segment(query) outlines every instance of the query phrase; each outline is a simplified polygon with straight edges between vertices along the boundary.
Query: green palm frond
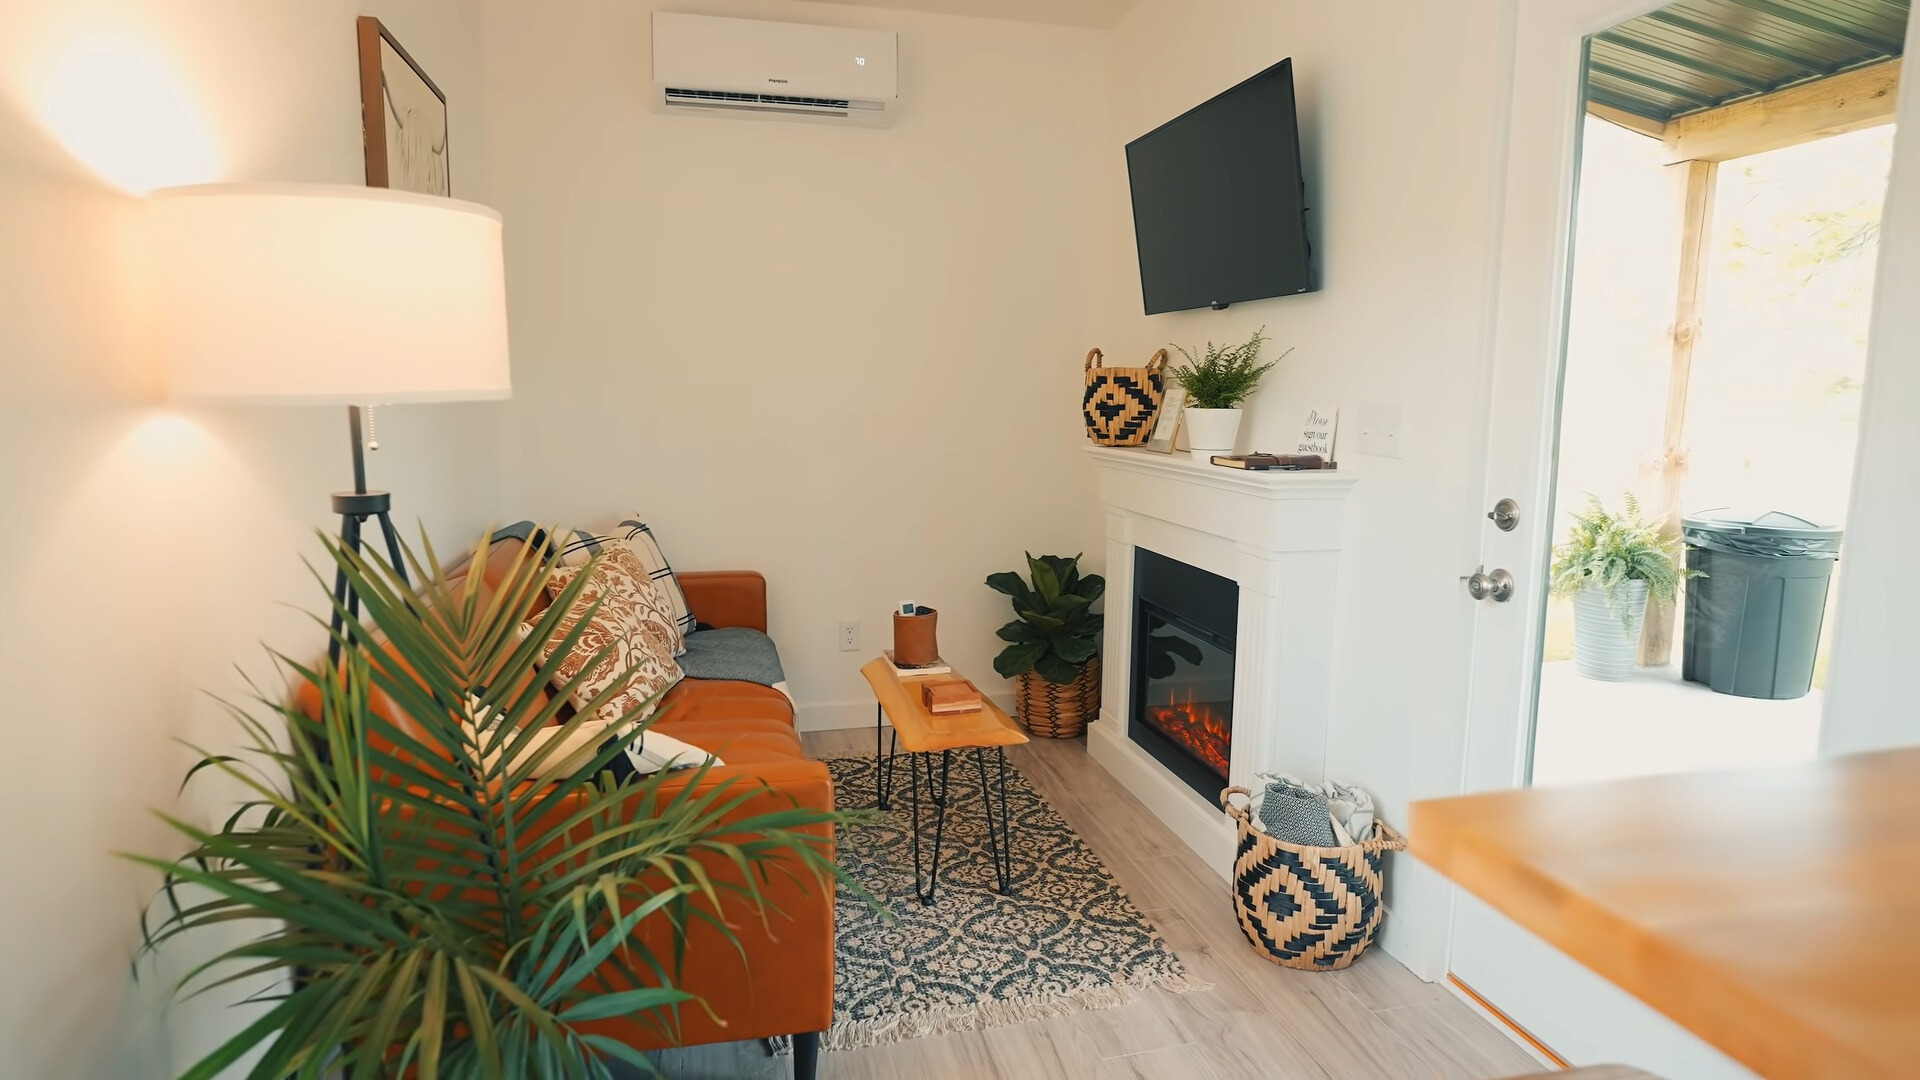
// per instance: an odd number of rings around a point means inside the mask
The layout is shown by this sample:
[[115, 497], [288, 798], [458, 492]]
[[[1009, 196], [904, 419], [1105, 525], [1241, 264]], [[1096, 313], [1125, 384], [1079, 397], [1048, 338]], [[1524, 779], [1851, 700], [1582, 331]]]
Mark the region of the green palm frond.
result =
[[[617, 784], [600, 770], [646, 730], [646, 722], [607, 740], [565, 778], [536, 782], [529, 776], [560, 740], [528, 753], [539, 728], [575, 734], [624, 688], [616, 683], [562, 721], [564, 702], [607, 654], [594, 653], [575, 680], [548, 693], [548, 672], [580, 646], [582, 618], [543, 665], [540, 644], [553, 639], [590, 575], [577, 574], [522, 634], [521, 617], [551, 578], [552, 566], [526, 547], [491, 590], [452, 587], [429, 542], [404, 553], [415, 587], [377, 556], [356, 554], [323, 537], [365, 611], [345, 618], [338, 668], [315, 667], [275, 654], [291, 681], [319, 701], [315, 711], [257, 690], [249, 706], [227, 705], [245, 747], [240, 755], [201, 753], [188, 778], [218, 772], [246, 789], [247, 801], [218, 829], [160, 815], [189, 845], [179, 859], [127, 856], [162, 873], [164, 884], [143, 918], [147, 949], [236, 920], [271, 920], [273, 928], [188, 972], [176, 989], [200, 991], [285, 970], [296, 977], [263, 997], [269, 1011], [181, 1075], [209, 1079], [256, 1053], [249, 1078], [388, 1077], [452, 1078], [611, 1077], [613, 1062], [651, 1069], [640, 1053], [581, 1026], [612, 1016], [639, 1017], [672, 1039], [680, 1009], [705, 1005], [677, 987], [687, 926], [698, 919], [734, 937], [714, 912], [739, 900], [766, 916], [765, 884], [780, 874], [828, 891], [840, 877], [825, 834], [846, 815], [797, 807], [748, 813], [745, 805], [767, 794], [763, 784], [661, 773]], [[643, 920], [670, 920], [673, 948], [659, 953], [633, 932]], [[505, 721], [483, 732], [469, 721], [490, 709]], [[372, 707], [383, 696], [407, 722]], [[637, 707], [608, 730], [618, 732], [641, 713]], [[485, 564], [484, 542], [470, 565]]]

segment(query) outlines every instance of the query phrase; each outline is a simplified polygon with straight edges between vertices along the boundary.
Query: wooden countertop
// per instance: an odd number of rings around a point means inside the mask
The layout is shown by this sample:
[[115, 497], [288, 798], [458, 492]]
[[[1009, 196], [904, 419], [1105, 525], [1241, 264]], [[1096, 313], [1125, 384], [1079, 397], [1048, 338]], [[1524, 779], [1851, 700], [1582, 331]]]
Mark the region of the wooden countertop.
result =
[[1920, 748], [1843, 757], [1789, 768], [1654, 777], [1579, 786], [1509, 791], [1415, 803], [1408, 817], [1411, 852], [1532, 932], [1754, 1070], [1768, 1077], [1920, 1076]]

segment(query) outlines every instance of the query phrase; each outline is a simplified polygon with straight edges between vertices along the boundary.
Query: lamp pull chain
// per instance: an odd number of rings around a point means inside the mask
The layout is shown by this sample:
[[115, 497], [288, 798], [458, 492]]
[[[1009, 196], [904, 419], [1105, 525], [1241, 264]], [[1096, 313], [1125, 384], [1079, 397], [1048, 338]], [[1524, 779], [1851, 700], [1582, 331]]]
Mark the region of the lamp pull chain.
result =
[[377, 434], [375, 416], [375, 407], [370, 404], [364, 407], [365, 431], [365, 446], [368, 451], [376, 451], [380, 449], [380, 445]]

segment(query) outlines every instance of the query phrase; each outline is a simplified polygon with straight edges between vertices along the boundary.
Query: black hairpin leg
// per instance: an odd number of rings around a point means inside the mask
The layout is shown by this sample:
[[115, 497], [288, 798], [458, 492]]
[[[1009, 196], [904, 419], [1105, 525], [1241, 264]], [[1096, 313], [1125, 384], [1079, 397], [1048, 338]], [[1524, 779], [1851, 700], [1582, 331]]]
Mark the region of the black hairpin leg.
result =
[[[979, 781], [986, 824], [987, 843], [999, 890], [1002, 895], [1011, 895], [1010, 880], [1012, 871], [1010, 819], [1008, 815], [1006, 792], [1006, 763], [1003, 748], [992, 748], [998, 771], [990, 770], [986, 762], [987, 748], [975, 747], [974, 758]], [[995, 791], [999, 802], [996, 827]], [[990, 784], [989, 775], [995, 777]]]
[[[936, 782], [934, 764], [931, 754], [911, 753], [909, 759], [911, 782], [913, 825], [911, 843], [915, 874], [915, 895], [923, 905], [932, 905], [937, 888], [945, 819], [948, 802], [948, 785], [951, 751], [941, 751], [939, 755], [938, 778]], [[933, 806], [934, 833], [930, 867], [923, 869], [921, 849], [921, 808], [920, 795], [921, 771], [924, 763], [929, 796]]]
[[875, 780], [877, 809], [884, 811], [890, 809], [890, 797], [893, 783], [898, 739], [897, 731], [892, 732], [887, 748], [883, 753], [882, 744], [883, 736], [887, 731], [882, 707], [876, 703], [876, 761]]

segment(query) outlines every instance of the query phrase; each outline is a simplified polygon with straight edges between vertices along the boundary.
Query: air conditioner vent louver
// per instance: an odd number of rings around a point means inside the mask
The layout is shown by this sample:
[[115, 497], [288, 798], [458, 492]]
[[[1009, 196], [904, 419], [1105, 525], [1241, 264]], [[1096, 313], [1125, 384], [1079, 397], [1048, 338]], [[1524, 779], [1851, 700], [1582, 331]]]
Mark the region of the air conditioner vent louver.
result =
[[853, 105], [847, 100], [784, 95], [686, 89], [669, 87], [664, 90], [668, 104], [729, 106], [739, 108], [756, 108], [786, 111], [823, 112], [845, 115]]
[[653, 106], [687, 114], [733, 112], [884, 126], [898, 94], [898, 35], [889, 31], [760, 21], [656, 11], [653, 16]]

